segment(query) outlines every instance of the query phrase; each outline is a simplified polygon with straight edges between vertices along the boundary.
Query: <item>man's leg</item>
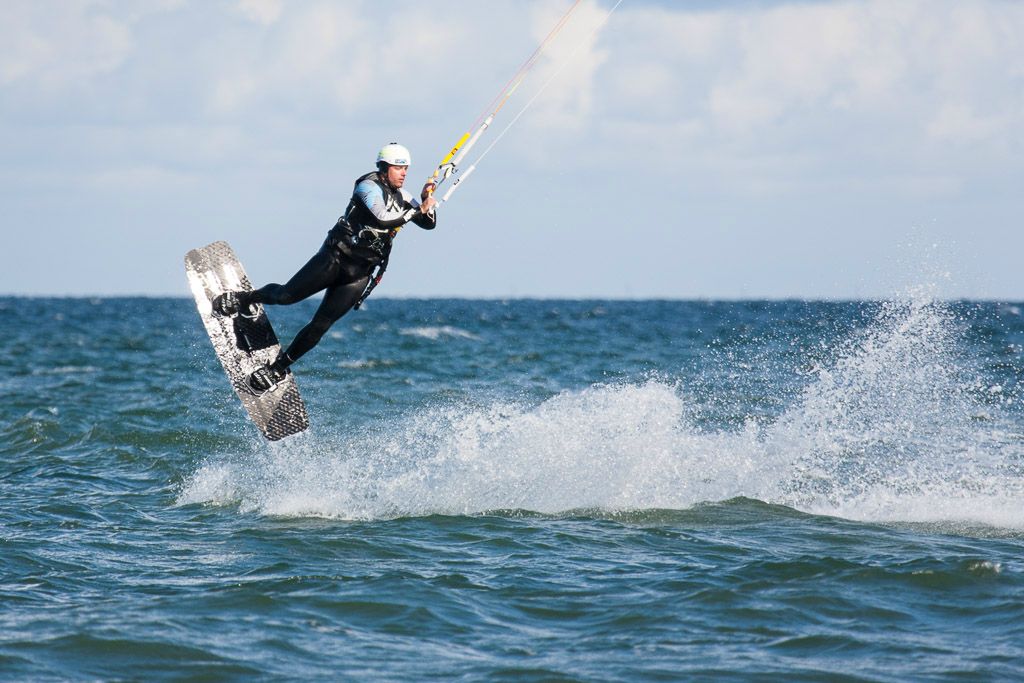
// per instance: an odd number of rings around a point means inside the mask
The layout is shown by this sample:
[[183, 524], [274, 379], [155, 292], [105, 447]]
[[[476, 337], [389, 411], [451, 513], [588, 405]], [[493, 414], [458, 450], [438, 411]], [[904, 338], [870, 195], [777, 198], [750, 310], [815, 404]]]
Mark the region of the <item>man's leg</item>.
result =
[[367, 275], [356, 280], [328, 288], [323, 300], [313, 318], [296, 336], [286, 351], [274, 365], [283, 371], [285, 369], [318, 344], [322, 337], [333, 324], [352, 308], [364, 290], [369, 280]]
[[286, 351], [280, 354], [272, 364], [257, 369], [248, 379], [249, 386], [258, 394], [270, 389], [282, 380], [286, 375], [290, 366], [308, 351], [315, 347], [326, 332], [336, 321], [352, 308], [363, 292], [369, 280], [369, 276], [364, 276], [358, 280], [330, 287], [326, 293], [324, 299], [313, 318], [296, 336]]
[[247, 311], [254, 304], [289, 305], [305, 299], [326, 288], [337, 279], [339, 271], [339, 262], [330, 249], [322, 248], [284, 285], [271, 283], [257, 290], [246, 292], [241, 291], [227, 292], [215, 298], [212, 304], [215, 311], [221, 315], [228, 316]]

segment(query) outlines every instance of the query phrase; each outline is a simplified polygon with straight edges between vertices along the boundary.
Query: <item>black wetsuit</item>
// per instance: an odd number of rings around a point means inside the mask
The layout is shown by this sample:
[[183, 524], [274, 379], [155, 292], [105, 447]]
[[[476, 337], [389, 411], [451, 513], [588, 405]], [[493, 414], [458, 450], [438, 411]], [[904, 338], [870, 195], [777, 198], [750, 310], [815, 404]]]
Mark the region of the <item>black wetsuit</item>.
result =
[[[436, 216], [421, 214], [416, 203], [407, 192], [393, 189], [381, 179], [377, 171], [357, 178], [352, 198], [346, 212], [329, 232], [319, 251], [284, 285], [272, 283], [252, 292], [241, 301], [245, 306], [252, 303], [287, 305], [303, 300], [322, 290], [326, 290], [323, 300], [312, 319], [296, 336], [286, 351], [275, 364], [282, 370], [316, 346], [328, 329], [357, 303], [366, 289], [375, 268], [386, 263], [392, 247], [393, 231], [410, 220], [426, 230], [436, 228]], [[365, 202], [368, 186], [383, 205], [367, 206]], [[361, 187], [364, 191], [361, 196], [357, 191]]]

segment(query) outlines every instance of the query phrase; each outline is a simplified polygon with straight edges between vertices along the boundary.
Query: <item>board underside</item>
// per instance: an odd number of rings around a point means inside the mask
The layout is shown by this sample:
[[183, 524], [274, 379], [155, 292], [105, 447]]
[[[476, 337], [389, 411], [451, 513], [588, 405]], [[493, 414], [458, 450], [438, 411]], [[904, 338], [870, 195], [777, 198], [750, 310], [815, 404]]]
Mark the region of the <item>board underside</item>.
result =
[[227, 318], [214, 314], [212, 307], [213, 298], [226, 291], [251, 291], [252, 285], [232, 249], [226, 242], [218, 241], [199, 249], [190, 250], [185, 257], [186, 273], [198, 310], [216, 353], [232, 385], [253, 422], [268, 440], [277, 440], [304, 431], [309, 425], [308, 415], [292, 373], [272, 389], [258, 396], [249, 390], [245, 380], [256, 369], [275, 360], [280, 352], [280, 344], [262, 305], [252, 316], [237, 315]]

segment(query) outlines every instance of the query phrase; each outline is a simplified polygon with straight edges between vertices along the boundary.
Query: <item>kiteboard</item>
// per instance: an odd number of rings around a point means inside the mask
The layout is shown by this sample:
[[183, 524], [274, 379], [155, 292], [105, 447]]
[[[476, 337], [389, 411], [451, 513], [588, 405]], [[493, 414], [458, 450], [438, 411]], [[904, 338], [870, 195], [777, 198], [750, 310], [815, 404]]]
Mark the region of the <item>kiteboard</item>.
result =
[[309, 426], [308, 415], [293, 375], [289, 372], [284, 379], [268, 391], [258, 394], [249, 387], [246, 380], [254, 370], [275, 360], [280, 352], [279, 342], [262, 305], [256, 305], [248, 311], [229, 317], [219, 316], [212, 308], [213, 299], [225, 291], [251, 291], [252, 285], [232, 249], [226, 242], [218, 241], [201, 248], [189, 251], [185, 257], [186, 274], [201, 318], [217, 355], [233, 387], [253, 422], [268, 440], [275, 441], [303, 431]]

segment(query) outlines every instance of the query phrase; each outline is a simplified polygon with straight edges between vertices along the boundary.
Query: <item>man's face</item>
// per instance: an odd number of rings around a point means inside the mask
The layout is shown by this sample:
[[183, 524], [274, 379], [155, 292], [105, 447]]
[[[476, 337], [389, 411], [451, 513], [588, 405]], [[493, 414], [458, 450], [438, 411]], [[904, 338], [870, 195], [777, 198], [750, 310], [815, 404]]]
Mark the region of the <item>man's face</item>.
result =
[[403, 187], [408, 168], [408, 166], [392, 166], [387, 167], [386, 179], [393, 188], [398, 189]]

